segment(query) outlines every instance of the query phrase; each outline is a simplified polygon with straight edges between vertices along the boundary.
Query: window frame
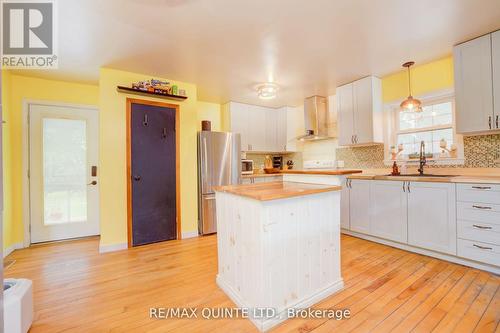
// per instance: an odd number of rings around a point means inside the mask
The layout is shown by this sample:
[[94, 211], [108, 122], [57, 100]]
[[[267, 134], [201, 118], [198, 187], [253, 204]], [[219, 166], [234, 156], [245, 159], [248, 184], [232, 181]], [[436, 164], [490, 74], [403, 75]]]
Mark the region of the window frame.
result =
[[[384, 161], [386, 165], [392, 165], [393, 161], [390, 157], [391, 146], [398, 146], [398, 135], [403, 134], [409, 134], [451, 128], [453, 135], [453, 142], [457, 147], [457, 157], [453, 158], [432, 158], [427, 160], [434, 164], [451, 165], [463, 165], [464, 159], [463, 136], [456, 132], [456, 104], [454, 91], [450, 89], [435, 91], [425, 95], [415, 96], [422, 101], [422, 106], [426, 106], [436, 104], [448, 102], [452, 102], [452, 125], [443, 125], [429, 126], [424, 128], [400, 130], [400, 118], [399, 120], [400, 109], [399, 105], [401, 101], [400, 100], [385, 104], [384, 108], [386, 111], [386, 119], [385, 123], [387, 127], [386, 138], [388, 138], [385, 145], [386, 151], [386, 160]], [[408, 153], [403, 153], [405, 156], [399, 156], [397, 161], [410, 164], [414, 161], [408, 159]]]

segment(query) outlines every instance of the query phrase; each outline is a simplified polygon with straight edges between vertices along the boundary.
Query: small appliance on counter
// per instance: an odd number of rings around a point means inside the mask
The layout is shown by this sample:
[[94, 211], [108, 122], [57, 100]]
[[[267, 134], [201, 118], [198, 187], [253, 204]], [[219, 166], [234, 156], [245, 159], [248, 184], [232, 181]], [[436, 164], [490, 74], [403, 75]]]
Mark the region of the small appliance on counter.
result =
[[288, 170], [292, 170], [294, 165], [294, 164], [293, 160], [288, 160], [286, 163], [287, 168]]
[[283, 156], [273, 156], [272, 159], [273, 168], [283, 169]]
[[242, 159], [241, 162], [241, 167], [243, 176], [244, 175], [253, 174], [253, 160], [246, 159]]

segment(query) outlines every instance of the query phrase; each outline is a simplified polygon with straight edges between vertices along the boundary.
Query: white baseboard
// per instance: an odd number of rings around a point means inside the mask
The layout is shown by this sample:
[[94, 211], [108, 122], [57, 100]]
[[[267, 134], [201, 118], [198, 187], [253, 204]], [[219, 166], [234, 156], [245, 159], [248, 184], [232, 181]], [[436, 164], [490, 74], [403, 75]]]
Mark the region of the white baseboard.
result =
[[120, 243], [116, 244], [104, 245], [100, 244], [99, 247], [99, 253], [104, 253], [118, 251], [128, 249], [128, 244], [126, 243]]
[[16, 243], [5, 249], [3, 253], [3, 258], [7, 257], [10, 254], [15, 250], [24, 248], [23, 244], [21, 241], [20, 243]]
[[[306, 309], [344, 288], [344, 283], [342, 278], [305, 299], [290, 306], [276, 314], [275, 318], [264, 319], [260, 318], [258, 319], [249, 317], [249, 320], [262, 332], [268, 331], [270, 329], [288, 319], [286, 315], [288, 308], [301, 309]], [[227, 283], [224, 280], [221, 276], [217, 275], [216, 279], [216, 283], [239, 308], [249, 308], [250, 306], [244, 302], [236, 291]]]
[[181, 234], [181, 238], [184, 239], [197, 237], [199, 236], [198, 231], [191, 231], [187, 232], [182, 232]]
[[363, 234], [344, 229], [341, 229], [341, 233], [352, 236], [394, 247], [404, 250], [448, 261], [462, 265], [468, 266], [479, 269], [484, 270], [496, 274], [500, 274], [500, 267], [482, 263], [451, 255], [438, 252], [417, 247], [388, 240], [379, 238], [377, 237]]

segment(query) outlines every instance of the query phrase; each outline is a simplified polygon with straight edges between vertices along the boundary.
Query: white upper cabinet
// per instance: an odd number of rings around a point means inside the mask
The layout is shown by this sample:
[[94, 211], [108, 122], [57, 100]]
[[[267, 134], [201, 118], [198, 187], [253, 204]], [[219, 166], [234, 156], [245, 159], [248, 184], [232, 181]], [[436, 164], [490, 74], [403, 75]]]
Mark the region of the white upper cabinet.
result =
[[338, 138], [339, 145], [349, 145], [354, 143], [353, 139], [354, 137], [354, 117], [353, 94], [353, 84], [347, 84], [336, 89], [337, 109]]
[[246, 151], [281, 152], [286, 149], [287, 135], [287, 108], [276, 109], [234, 102], [229, 102], [228, 107], [230, 116], [231, 130], [233, 132], [241, 134], [241, 150]]
[[495, 32], [491, 34], [492, 46], [492, 64], [493, 86], [493, 95], [494, 111], [493, 111], [495, 127], [496, 129], [500, 129], [500, 67], [500, 30]]
[[458, 45], [454, 47], [454, 63], [456, 106], [456, 124], [458, 133], [474, 133], [483, 132], [500, 129], [496, 121], [500, 105], [494, 107], [495, 102], [500, 99], [500, 40], [499, 31], [495, 32]]
[[456, 223], [456, 207], [455, 184], [449, 183], [425, 182], [411, 182], [407, 188], [408, 202], [408, 244], [444, 253], [456, 255], [457, 248], [456, 247], [457, 236]]
[[383, 142], [383, 121], [381, 79], [370, 76], [348, 84], [338, 87], [336, 91], [337, 101], [337, 118], [339, 145], [363, 145]]

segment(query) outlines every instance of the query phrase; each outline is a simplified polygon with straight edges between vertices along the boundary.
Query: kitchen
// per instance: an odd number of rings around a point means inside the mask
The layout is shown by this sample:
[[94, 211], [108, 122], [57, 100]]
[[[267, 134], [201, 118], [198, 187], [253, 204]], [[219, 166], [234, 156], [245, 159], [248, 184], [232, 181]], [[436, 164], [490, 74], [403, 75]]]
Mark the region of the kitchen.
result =
[[[45, 41], [46, 35], [33, 28], [33, 35], [51, 47], [57, 68], [2, 67], [2, 237], [4, 292], [3, 307], [4, 332], [333, 332], [497, 332], [500, 326], [500, 25], [500, 6], [493, 0], [474, 1], [326, 1], [154, 1], [110, 0], [105, 2], [69, 0], [52, 5], [54, 45]], [[6, 0], [0, 4], [11, 22], [24, 7]], [[6, 34], [1, 43], [11, 40], [16, 34]], [[31, 13], [47, 14], [37, 6]]]

